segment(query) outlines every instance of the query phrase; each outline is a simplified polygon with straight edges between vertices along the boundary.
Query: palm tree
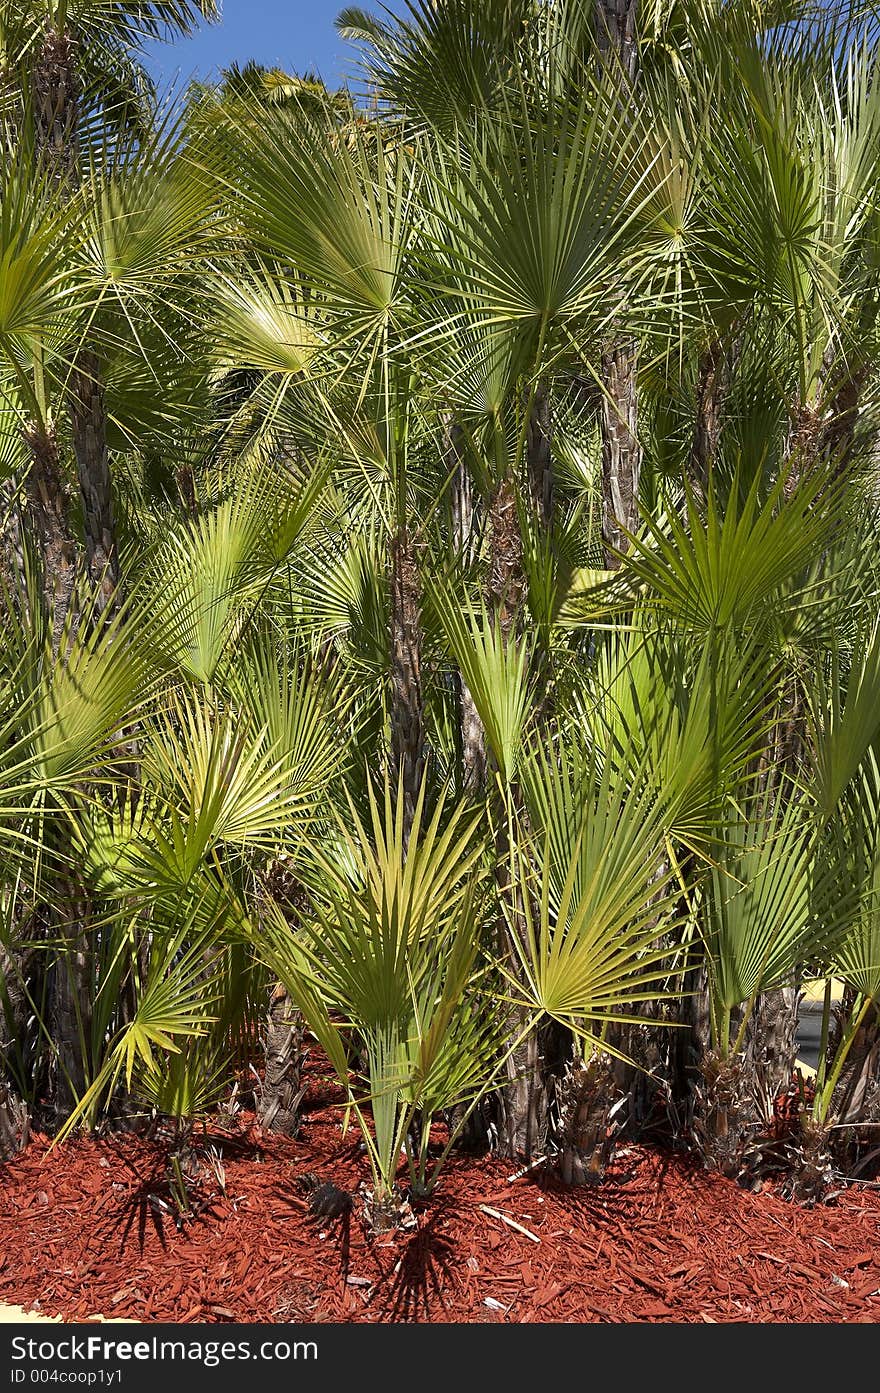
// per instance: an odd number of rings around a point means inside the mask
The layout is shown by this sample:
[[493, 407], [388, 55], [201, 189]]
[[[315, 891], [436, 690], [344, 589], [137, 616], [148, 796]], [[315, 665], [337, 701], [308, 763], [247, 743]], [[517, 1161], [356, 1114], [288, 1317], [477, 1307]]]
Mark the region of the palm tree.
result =
[[[198, 18], [216, 18], [214, 0], [160, 0], [150, 5], [129, 4], [122, 0], [46, 0], [43, 5], [22, 7], [11, 1], [5, 27], [15, 33], [20, 49], [7, 55], [7, 64], [30, 76], [30, 92], [23, 105], [30, 118], [22, 135], [33, 151], [36, 167], [53, 191], [70, 198], [79, 187], [82, 176], [82, 137], [96, 141], [95, 119], [102, 121], [107, 135], [143, 125], [144, 109], [152, 87], [134, 58], [143, 42], [164, 33], [170, 36], [189, 32]], [[109, 461], [104, 387], [96, 347], [86, 342], [71, 361], [68, 392], [72, 442], [83, 505], [83, 526], [87, 555], [87, 574], [106, 605], [119, 580]], [[47, 576], [47, 592], [57, 603], [61, 623], [69, 600], [75, 548], [54, 419], [37, 417], [28, 433], [34, 465], [28, 496]]]
[[[602, 459], [603, 537], [606, 549], [606, 565], [614, 569], [618, 564], [618, 553], [627, 546], [627, 536], [637, 525], [642, 450], [639, 441], [637, 362], [637, 345], [631, 337], [614, 337], [603, 352], [601, 362], [602, 408]], [[631, 108], [638, 63], [637, 19], [638, 11], [637, 0], [596, 0], [596, 40], [601, 68], [615, 88], [615, 99]]]
[[[115, 334], [107, 334], [107, 312], [98, 306], [126, 294], [127, 267], [94, 264], [111, 242], [117, 255], [125, 243], [119, 202], [112, 210], [107, 200], [121, 191], [119, 173], [111, 167], [82, 181], [80, 124], [106, 113], [108, 73], [84, 92], [91, 105], [83, 103], [74, 51], [77, 27], [96, 23], [97, 14], [83, 12], [74, 20], [67, 6], [47, 9], [43, 31], [31, 7], [26, 18], [12, 13], [6, 19], [21, 46], [8, 59], [32, 78], [32, 94], [24, 87], [16, 147], [6, 171], [7, 188], [16, 180], [22, 195], [10, 201], [6, 233], [22, 265], [32, 267], [25, 320], [15, 323], [16, 307], [25, 308], [14, 276], [7, 278], [10, 313], [5, 345], [7, 397], [32, 457], [26, 473], [26, 499], [44, 578], [44, 590], [51, 618], [53, 651], [57, 656], [70, 641], [68, 618], [76, 593], [77, 545], [65, 477], [57, 402], [66, 397], [70, 405], [70, 443], [77, 461], [88, 564], [86, 574], [96, 591], [98, 613], [113, 599], [118, 579], [117, 543], [110, 484], [106, 401], [96, 353], [103, 340], [119, 341]], [[61, 911], [62, 937], [73, 936], [54, 976], [55, 1012], [60, 1040], [60, 1107], [66, 1107], [85, 1085], [78, 1039], [82, 1037], [89, 914], [82, 893], [71, 886], [71, 909]], [[105, 7], [105, 34], [119, 63], [128, 61], [121, 6]], [[139, 34], [153, 32], [162, 6], [127, 14]], [[113, 112], [118, 141], [122, 138], [130, 113]], [[38, 177], [28, 176], [28, 148], [32, 151]], [[143, 289], [147, 265], [140, 264], [137, 277]], [[148, 144], [140, 127], [142, 165]], [[117, 165], [125, 164], [125, 148], [118, 146]], [[127, 304], [124, 317], [131, 323], [132, 304]], [[183, 10], [176, 6], [177, 20], [183, 22]], [[86, 79], [95, 73], [85, 64]]]

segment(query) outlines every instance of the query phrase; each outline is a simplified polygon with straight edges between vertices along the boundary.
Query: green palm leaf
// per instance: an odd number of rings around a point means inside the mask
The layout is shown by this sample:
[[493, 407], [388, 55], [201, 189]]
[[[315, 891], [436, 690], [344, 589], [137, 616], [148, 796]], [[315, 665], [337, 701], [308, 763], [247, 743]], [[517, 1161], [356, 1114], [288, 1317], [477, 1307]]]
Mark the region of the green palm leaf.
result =
[[662, 862], [664, 810], [650, 784], [629, 781], [591, 756], [569, 766], [536, 745], [530, 753], [524, 784], [534, 824], [532, 832], [520, 824], [512, 873], [523, 888], [520, 907], [508, 929], [518, 962], [518, 973], [510, 976], [510, 991], [530, 1012], [546, 1014], [595, 1041], [608, 1021], [632, 1018], [636, 1002], [661, 995], [672, 951], [661, 942], [670, 922], [671, 866]]

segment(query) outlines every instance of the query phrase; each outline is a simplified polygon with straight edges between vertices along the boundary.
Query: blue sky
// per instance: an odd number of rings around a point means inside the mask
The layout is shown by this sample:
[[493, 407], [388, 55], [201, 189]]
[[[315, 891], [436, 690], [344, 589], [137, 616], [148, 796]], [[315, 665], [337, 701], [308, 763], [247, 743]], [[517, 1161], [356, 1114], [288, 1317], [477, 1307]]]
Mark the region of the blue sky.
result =
[[[330, 86], [336, 85], [354, 68], [354, 50], [343, 42], [334, 29], [334, 19], [348, 0], [223, 0], [223, 19], [219, 25], [203, 26], [193, 38], [174, 44], [154, 44], [150, 48], [149, 66], [160, 86], [169, 85], [178, 75], [183, 81], [196, 74], [206, 77], [214, 70], [230, 65], [234, 60], [242, 65], [249, 59], [301, 73], [316, 68]], [[357, 0], [362, 8], [380, 13], [382, 4], [375, 0]], [[390, 7], [394, 0], [384, 0]]]

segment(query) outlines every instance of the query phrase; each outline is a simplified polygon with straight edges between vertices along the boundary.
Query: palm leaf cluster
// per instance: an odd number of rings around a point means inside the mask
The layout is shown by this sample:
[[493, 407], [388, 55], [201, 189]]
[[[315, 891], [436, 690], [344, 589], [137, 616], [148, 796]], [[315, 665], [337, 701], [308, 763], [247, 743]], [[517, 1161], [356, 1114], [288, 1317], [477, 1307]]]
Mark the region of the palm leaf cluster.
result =
[[[212, 17], [213, 5], [83, 4], [1, 7], [3, 156], [0, 228], [0, 450], [3, 636], [0, 645], [0, 1146], [12, 1150], [29, 1115], [62, 1134], [135, 1112], [190, 1122], [238, 1099], [295, 1128], [305, 1039], [321, 1048], [368, 1150], [377, 1213], [393, 1214], [401, 1156], [416, 1190], [429, 1191], [451, 1146], [479, 1137], [509, 1155], [560, 1156], [567, 1177], [599, 1174], [615, 1127], [670, 1132], [734, 1175], [780, 1163], [809, 1197], [830, 1174], [860, 1165], [880, 1124], [880, 848], [876, 325], [880, 291], [878, 34], [859, 8], [739, 2], [656, 5], [615, 30], [611, 8], [581, 0], [411, 0], [403, 20], [345, 10], [339, 28], [360, 45], [361, 70], [350, 92], [248, 66], [160, 111], [137, 62], [143, 39]], [[826, 983], [822, 1052], [812, 1081], [794, 1070], [798, 996], [806, 982]], [[37, 103], [49, 54], [68, 94], [50, 132]], [[800, 1111], [782, 1136], [774, 1113], [794, 1088]]]

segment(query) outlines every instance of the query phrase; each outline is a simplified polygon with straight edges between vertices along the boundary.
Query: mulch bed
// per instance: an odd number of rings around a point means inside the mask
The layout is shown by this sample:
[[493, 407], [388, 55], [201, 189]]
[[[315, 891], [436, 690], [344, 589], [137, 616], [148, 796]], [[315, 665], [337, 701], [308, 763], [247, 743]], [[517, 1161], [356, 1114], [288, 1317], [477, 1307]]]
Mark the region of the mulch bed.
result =
[[[0, 1299], [75, 1321], [99, 1314], [150, 1322], [874, 1322], [880, 1320], [880, 1189], [855, 1185], [820, 1208], [800, 1209], [766, 1187], [757, 1195], [704, 1171], [689, 1157], [645, 1147], [621, 1148], [602, 1187], [566, 1191], [548, 1169], [510, 1180], [510, 1163], [460, 1156], [449, 1163], [434, 1199], [416, 1206], [417, 1229], [366, 1238], [357, 1201], [350, 1212], [331, 1219], [310, 1213], [299, 1178], [308, 1173], [353, 1192], [369, 1175], [355, 1129], [343, 1137], [332, 1091], [313, 1078], [303, 1130], [295, 1141], [262, 1134], [250, 1114], [208, 1128], [208, 1141], [223, 1165], [200, 1182], [194, 1217], [175, 1223], [163, 1144], [132, 1134], [75, 1140], [53, 1150], [38, 1136], [24, 1154], [0, 1168]], [[532, 1238], [479, 1206], [483, 1205], [528, 1230]]]

